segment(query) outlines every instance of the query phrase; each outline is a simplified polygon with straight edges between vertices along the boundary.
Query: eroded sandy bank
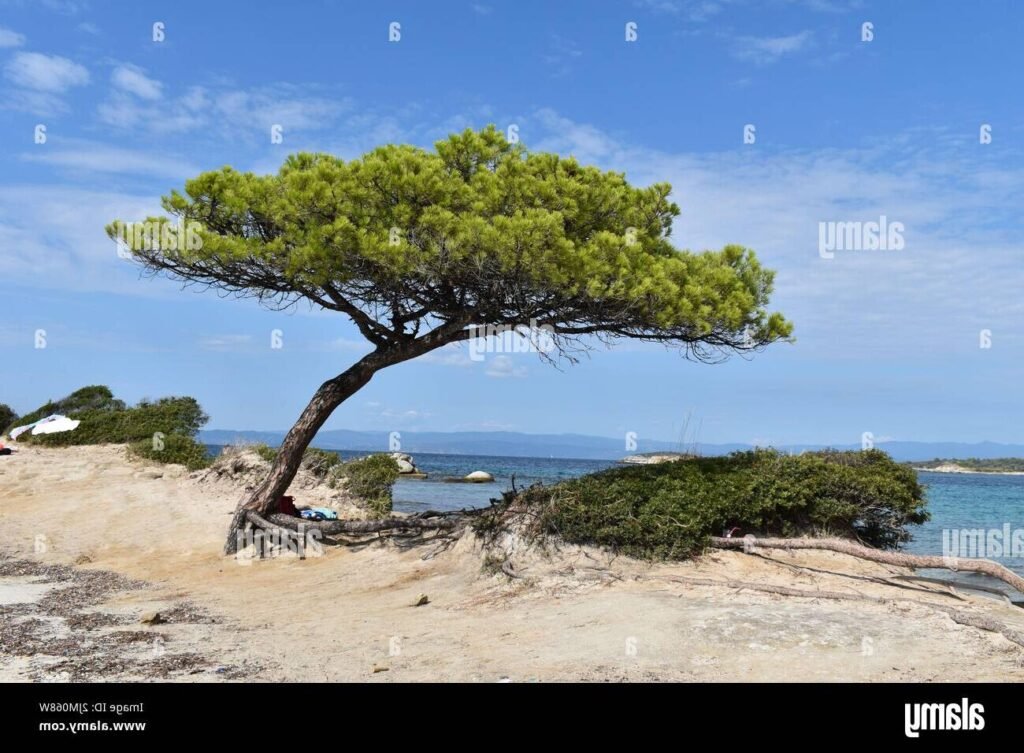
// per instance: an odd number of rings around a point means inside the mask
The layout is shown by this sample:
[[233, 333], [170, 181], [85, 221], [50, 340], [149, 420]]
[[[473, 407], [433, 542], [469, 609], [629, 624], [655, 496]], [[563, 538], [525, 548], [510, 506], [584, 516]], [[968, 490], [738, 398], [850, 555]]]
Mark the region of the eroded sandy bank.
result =
[[[585, 548], [565, 547], [549, 557], [529, 551], [512, 555], [519, 578], [484, 571], [480, 547], [471, 535], [428, 560], [426, 548], [401, 551], [390, 545], [329, 549], [324, 556], [240, 564], [220, 556], [220, 546], [238, 490], [191, 480], [182, 469], [129, 462], [120, 446], [61, 449], [26, 448], [0, 460], [0, 547], [7, 565], [0, 568], [0, 679], [317, 680], [397, 681], [434, 680], [890, 680], [1024, 680], [1024, 651], [999, 634], [961, 625], [932, 605], [951, 606], [989, 617], [1024, 632], [1024, 611], [993, 600], [959, 594], [940, 585], [896, 580], [908, 572], [829, 553], [715, 553], [694, 562], [651, 565]], [[840, 601], [772, 595], [721, 585], [696, 585], [687, 578], [741, 581], [882, 597], [885, 603]], [[115, 581], [105, 588], [62, 570], [32, 570], [44, 566], [61, 566]], [[157, 611], [170, 617], [161, 624], [140, 624], [142, 614]], [[64, 640], [46, 642], [47, 629]], [[39, 630], [34, 640], [15, 638]], [[424, 593], [430, 604], [413, 606]]]

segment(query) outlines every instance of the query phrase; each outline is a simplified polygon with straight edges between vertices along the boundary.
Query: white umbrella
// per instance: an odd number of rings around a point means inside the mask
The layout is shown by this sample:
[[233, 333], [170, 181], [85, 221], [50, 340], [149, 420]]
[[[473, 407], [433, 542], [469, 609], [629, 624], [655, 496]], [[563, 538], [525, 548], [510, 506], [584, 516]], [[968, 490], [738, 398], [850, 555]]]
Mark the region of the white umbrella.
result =
[[74, 430], [78, 427], [80, 421], [61, 416], [55, 420], [49, 421], [36, 425], [32, 430], [32, 435], [48, 434], [57, 433]]

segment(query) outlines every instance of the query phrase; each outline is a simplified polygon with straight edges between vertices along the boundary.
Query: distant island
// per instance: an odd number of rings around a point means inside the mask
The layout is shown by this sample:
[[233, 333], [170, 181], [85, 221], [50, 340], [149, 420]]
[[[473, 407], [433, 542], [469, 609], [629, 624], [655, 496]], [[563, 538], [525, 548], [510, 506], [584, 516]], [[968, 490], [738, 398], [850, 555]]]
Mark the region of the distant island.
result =
[[696, 455], [687, 453], [669, 452], [652, 452], [650, 453], [640, 453], [627, 456], [617, 462], [624, 464], [654, 464], [668, 462], [697, 457]]
[[1014, 457], [1004, 458], [936, 459], [929, 461], [909, 463], [916, 470], [924, 470], [933, 472], [952, 473], [984, 473], [1014, 475], [1024, 475], [1024, 458]]

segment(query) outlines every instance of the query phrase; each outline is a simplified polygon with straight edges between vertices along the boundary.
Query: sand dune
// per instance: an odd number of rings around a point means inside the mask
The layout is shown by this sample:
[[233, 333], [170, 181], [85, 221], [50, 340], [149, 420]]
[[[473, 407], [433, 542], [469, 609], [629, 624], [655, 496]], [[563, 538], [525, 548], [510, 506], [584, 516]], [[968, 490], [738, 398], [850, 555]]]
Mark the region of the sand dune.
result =
[[[142, 679], [193, 681], [249, 680], [469, 681], [592, 680], [1024, 680], [1024, 651], [1001, 635], [961, 625], [930, 605], [952, 606], [989, 617], [1024, 632], [1024, 611], [1001, 602], [954, 592], [941, 585], [897, 583], [890, 578], [907, 572], [828, 553], [716, 553], [694, 562], [651, 565], [586, 548], [566, 547], [547, 556], [535, 551], [513, 553], [518, 579], [485, 571], [479, 544], [470, 534], [429, 560], [427, 547], [402, 551], [387, 543], [361, 549], [329, 548], [323, 556], [242, 563], [220, 556], [223, 535], [240, 490], [200, 482], [180, 468], [129, 461], [122, 446], [61, 449], [24, 448], [0, 461], [0, 679]], [[734, 579], [813, 590], [842, 591], [892, 599], [883, 604], [775, 596], [736, 588], [679, 583], [678, 578]], [[161, 612], [164, 623], [139, 623], [146, 612]], [[422, 593], [430, 603], [413, 607]]]

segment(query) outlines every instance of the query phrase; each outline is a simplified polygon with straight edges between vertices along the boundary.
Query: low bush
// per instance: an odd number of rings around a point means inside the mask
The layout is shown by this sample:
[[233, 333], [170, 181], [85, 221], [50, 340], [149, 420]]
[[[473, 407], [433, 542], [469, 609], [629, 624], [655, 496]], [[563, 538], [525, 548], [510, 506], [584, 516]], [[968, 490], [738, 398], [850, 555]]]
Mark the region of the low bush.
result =
[[129, 452], [134, 456], [162, 463], [185, 465], [189, 471], [199, 470], [208, 467], [211, 461], [205, 446], [191, 437], [175, 434], [170, 434], [159, 440], [151, 438], [137, 441], [129, 445]]
[[307, 447], [303, 454], [302, 467], [308, 471], [314, 476], [319, 479], [324, 479], [336, 468], [342, 465], [341, 459], [336, 452], [312, 447]]
[[[124, 410], [126, 406], [124, 402], [113, 397], [112, 391], [108, 387], [101, 385], [90, 385], [82, 388], [56, 401], [49, 401], [35, 410], [9, 422], [6, 426], [0, 425], [0, 429], [6, 430], [33, 423], [52, 414], [62, 414], [74, 418], [76, 414], [86, 411], [115, 411]], [[28, 437], [27, 433], [18, 438]]]
[[[602, 545], [632, 556], [656, 559], [677, 559], [691, 556], [702, 551], [710, 537], [737, 528], [735, 535], [785, 536], [826, 535], [854, 538], [875, 547], [891, 548], [910, 538], [907, 526], [928, 520], [922, 489], [913, 470], [896, 463], [882, 451], [847, 452], [825, 451], [793, 456], [770, 450], [756, 450], [723, 457], [695, 458], [653, 465], [616, 468], [545, 487], [536, 485], [518, 495], [506, 495], [504, 506], [516, 503], [533, 509], [539, 529], [570, 542]], [[481, 518], [481, 530], [494, 523], [494, 515]]]
[[207, 419], [195, 399], [190, 397], [165, 397], [155, 401], [142, 401], [135, 407], [119, 409], [88, 409], [65, 412], [66, 416], [80, 421], [80, 425], [73, 431], [39, 435], [23, 434], [18, 438], [46, 446], [85, 445], [107, 443], [128, 443], [145, 439], [151, 439], [157, 434], [192, 437]]
[[[337, 468], [343, 463], [336, 451], [327, 450], [311, 447], [307, 447], [303, 453], [301, 468], [307, 471], [317, 479], [324, 480]], [[252, 451], [265, 461], [273, 463], [276, 459], [280, 449], [271, 447], [264, 443], [260, 443], [251, 446]]]
[[254, 444], [252, 448], [255, 453], [264, 460], [268, 462], [273, 462], [277, 455], [277, 449], [271, 447], [264, 443]]
[[394, 458], [386, 454], [375, 454], [345, 462], [332, 471], [332, 476], [347, 478], [345, 489], [364, 503], [374, 517], [384, 517], [390, 514], [393, 506], [392, 493], [393, 486], [399, 475], [398, 463]]
[[182, 464], [193, 470], [208, 466], [207, 449], [193, 438], [209, 418], [193, 397], [165, 397], [154, 400], [145, 399], [130, 408], [121, 400], [115, 398], [108, 387], [97, 385], [83, 388], [59, 400], [49, 402], [18, 420], [18, 425], [24, 425], [57, 413], [79, 421], [79, 426], [72, 431], [36, 435], [26, 432], [19, 436], [19, 441], [50, 447], [112, 443], [129, 444], [132, 455], [160, 462]]
[[16, 426], [18, 417], [15, 411], [9, 405], [0, 403], [0, 435], [4, 434], [7, 430]]

